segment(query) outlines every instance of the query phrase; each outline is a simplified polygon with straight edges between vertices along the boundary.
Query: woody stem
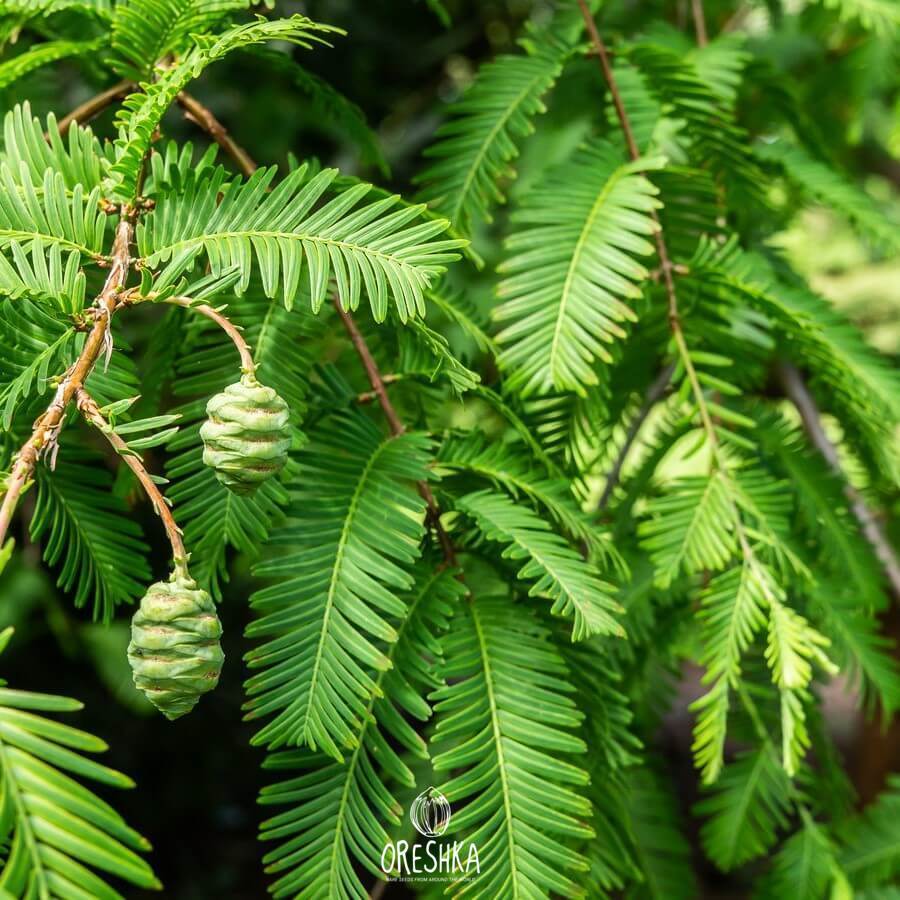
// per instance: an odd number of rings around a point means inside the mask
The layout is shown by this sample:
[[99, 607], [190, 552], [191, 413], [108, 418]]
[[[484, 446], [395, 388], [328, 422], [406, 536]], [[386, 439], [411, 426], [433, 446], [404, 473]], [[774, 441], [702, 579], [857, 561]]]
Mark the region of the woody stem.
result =
[[176, 570], [185, 569], [187, 555], [180, 531], [170, 509], [168, 502], [142, 463], [140, 458], [114, 430], [104, 417], [94, 400], [84, 388], [78, 388], [75, 398], [77, 407], [88, 421], [102, 432], [108, 441], [136, 476], [150, 499], [156, 512], [162, 520], [171, 548]]

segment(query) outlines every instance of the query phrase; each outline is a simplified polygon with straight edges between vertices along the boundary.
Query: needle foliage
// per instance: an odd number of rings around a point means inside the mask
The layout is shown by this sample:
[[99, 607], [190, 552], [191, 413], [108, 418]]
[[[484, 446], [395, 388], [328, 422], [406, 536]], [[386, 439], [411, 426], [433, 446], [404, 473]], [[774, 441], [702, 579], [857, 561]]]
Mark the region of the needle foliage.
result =
[[[900, 705], [900, 668], [889, 628], [891, 513], [900, 509], [900, 373], [785, 251], [782, 237], [811, 210], [826, 211], [876, 261], [900, 251], [896, 196], [898, 15], [888, 0], [744, 3], [670, 4], [526, 3], [515, 42], [454, 82], [429, 112], [428, 138], [386, 190], [391, 151], [357, 105], [316, 72], [316, 61], [367, 38], [363, 3], [357, 32], [330, 22], [328, 6], [217, 0], [0, 1], [0, 91], [7, 97], [0, 150], [0, 489], [30, 565], [38, 552], [70, 604], [114, 630], [150, 587], [163, 545], [177, 584], [197, 582], [209, 634], [221, 632], [211, 601], [245, 611], [246, 630], [223, 665], [243, 670], [245, 697], [229, 710], [262, 751], [260, 855], [274, 897], [365, 898], [385, 872], [384, 847], [415, 836], [409, 806], [427, 787], [453, 809], [435, 840], [478, 847], [479, 871], [443, 873], [451, 895], [484, 898], [700, 896], [704, 856], [743, 897], [889, 898], [900, 876], [900, 783], [893, 777], [870, 805], [856, 811], [821, 689], [840, 684], [867, 720], [889, 724]], [[158, 889], [143, 840], [87, 782], [130, 788], [130, 779], [91, 760], [104, 741], [58, 720], [77, 701], [3, 686], [0, 690], [0, 898], [118, 898], [128, 885]], [[342, 172], [299, 143], [280, 165], [233, 141], [202, 86], [241, 57], [261, 83], [281, 79], [295, 104], [270, 115], [273, 131], [306, 108], [340, 139]], [[213, 686], [191, 664], [202, 635], [172, 589], [131, 661], [194, 702]], [[97, 105], [36, 116], [28, 92], [74, 71], [101, 96]], [[660, 736], [674, 715], [690, 719], [691, 788], [672, 770]], [[230, 460], [227, 479], [210, 467], [201, 434]], [[436, 26], [452, 29], [457, 4], [430, 2]], [[227, 90], [252, 105], [257, 84], [235, 80]], [[408, 888], [430, 898], [436, 885], [411, 881]], [[167, 662], [153, 647], [187, 648]]]

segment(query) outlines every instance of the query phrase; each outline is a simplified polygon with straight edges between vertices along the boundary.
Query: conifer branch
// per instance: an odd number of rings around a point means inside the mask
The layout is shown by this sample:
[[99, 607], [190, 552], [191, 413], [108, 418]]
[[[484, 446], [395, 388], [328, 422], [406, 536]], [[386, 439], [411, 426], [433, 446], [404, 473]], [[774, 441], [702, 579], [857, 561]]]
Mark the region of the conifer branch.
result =
[[[681, 322], [674, 276], [675, 268], [672, 264], [664, 234], [656, 211], [652, 209], [651, 214], [657, 226], [654, 236], [663, 281], [668, 301], [668, 319], [680, 362], [684, 368], [705, 434], [711, 450], [713, 466], [720, 470], [725, 469], [725, 461], [722, 457], [720, 441], [688, 347]], [[639, 160], [640, 154], [627, 111], [610, 63], [608, 52], [586, 0], [578, 0], [587, 31], [608, 86], [626, 143], [629, 155], [633, 161]], [[727, 501], [732, 514], [735, 531], [743, 557], [748, 565], [755, 568], [758, 564], [752, 549], [742, 517], [733, 497], [729, 496]]]
[[[335, 294], [334, 304], [362, 363], [372, 388], [372, 394], [377, 398], [393, 435], [403, 434], [406, 430], [387, 394], [385, 378], [381, 374], [364, 338], [356, 326], [349, 312], [344, 310], [339, 299]], [[178, 102], [190, 113], [190, 117], [210, 134], [232, 157], [243, 173], [249, 177], [258, 167], [248, 153], [228, 136], [225, 130], [211, 112], [189, 95], [184, 94], [178, 96]], [[417, 486], [420, 494], [427, 504], [429, 517], [435, 530], [446, 561], [450, 565], [457, 567], [455, 548], [440, 521], [441, 511], [427, 482], [419, 482]], [[229, 334], [238, 346], [244, 366], [247, 358], [253, 364], [248, 350], [243, 351], [238, 343], [242, 338], [226, 318], [219, 316], [216, 320]], [[216, 312], [210, 308], [192, 307], [206, 315]], [[187, 307], [190, 303], [181, 303], [182, 298], [171, 300]], [[232, 330], [225, 328], [226, 321]]]
[[837, 449], [824, 430], [820, 412], [799, 370], [792, 363], [782, 362], [777, 367], [778, 376], [785, 393], [797, 409], [810, 440], [841, 482], [843, 491], [849, 503], [850, 509], [859, 526], [862, 533], [880, 562], [894, 597], [900, 602], [900, 562], [873, 510], [868, 505], [865, 499], [849, 481], [841, 465]]
[[61, 136], [65, 136], [72, 124], [84, 124], [90, 121], [115, 102], [123, 98], [136, 89], [136, 85], [129, 80], [125, 79], [94, 96], [77, 107], [59, 121], [57, 127]]
[[176, 100], [183, 110], [186, 118], [201, 127], [228, 155], [235, 163], [238, 168], [246, 177], [250, 177], [258, 167], [254, 160], [249, 155], [230, 135], [227, 130], [209, 109], [189, 93], [183, 91], [177, 95]]
[[[366, 372], [369, 381], [387, 420], [392, 434], [397, 435], [403, 434], [406, 430], [387, 394], [384, 379], [362, 335], [357, 328], [349, 312], [343, 309], [339, 297], [335, 294], [334, 305], [348, 333]], [[194, 121], [206, 130], [232, 157], [243, 173], [248, 177], [259, 167], [242, 147], [232, 140], [212, 113], [188, 95], [184, 95], [191, 104], [190, 111]], [[437, 535], [446, 562], [453, 567], [457, 566], [456, 550], [440, 521], [441, 511], [427, 482], [419, 482], [417, 487], [428, 508], [428, 515]], [[183, 98], [179, 96], [178, 101], [184, 106]], [[221, 142], [227, 137], [227, 144]]]
[[[632, 160], [638, 160], [640, 154], [626, 110], [613, 73], [606, 46], [599, 33], [592, 13], [586, 0], [578, 0], [587, 31], [593, 45], [594, 53], [598, 60], [606, 82], [610, 89], [611, 95], [616, 112], [626, 143], [629, 155]], [[663, 264], [663, 255], [659, 259]]]
[[101, 431], [117, 453], [135, 474], [150, 499], [155, 511], [162, 521], [172, 550], [173, 560], [177, 569], [182, 569], [186, 566], [187, 556], [180, 529], [174, 519], [168, 502], [142, 463], [140, 458], [112, 428], [105, 418], [92, 397], [84, 388], [80, 387], [76, 390], [75, 401], [77, 406], [87, 420]]
[[[369, 381], [387, 420], [392, 434], [396, 436], [404, 433], [406, 429], [387, 393], [384, 380], [362, 334], [357, 327], [350, 313], [343, 308], [339, 297], [335, 295], [334, 304], [361, 361]], [[427, 504], [430, 519], [439, 540], [446, 562], [453, 567], [457, 566], [455, 550], [449, 537], [440, 521], [441, 512], [436, 500], [428, 484], [423, 481], [417, 485], [420, 494]]]
[[[660, 272], [668, 300], [668, 318], [678, 351], [697, 400], [700, 416], [714, 446], [718, 444], [714, 428], [684, 337], [680, 319], [674, 276], [675, 268], [672, 264], [658, 215], [654, 209], [650, 213], [657, 226], [654, 239], [660, 264]], [[606, 46], [599, 33], [593, 16], [585, 0], [578, 0], [589, 36], [611, 94], [618, 119], [623, 133], [630, 158], [634, 161], [640, 160], [640, 154], [628, 114], [625, 108], [612, 68]]]
[[0, 511], [0, 546], [2, 546], [21, 492], [25, 487], [40, 456], [49, 450], [51, 454], [51, 466], [55, 458], [56, 443], [66, 410], [79, 389], [83, 387], [101, 353], [109, 354], [112, 348], [111, 321], [127, 279], [131, 260], [130, 253], [137, 211], [134, 207], [128, 206], [123, 209], [116, 231], [111, 254], [111, 263], [104, 285], [94, 304], [94, 322], [78, 358], [61, 379], [53, 399], [47, 409], [34, 423], [32, 435], [17, 454], [8, 480]]
[[[654, 239], [660, 264], [660, 271], [668, 301], [668, 320], [680, 359], [684, 367], [698, 407], [698, 412], [716, 458], [719, 444], [714, 425], [685, 340], [680, 318], [674, 275], [675, 268], [671, 262], [664, 234], [656, 211], [652, 210], [651, 215], [657, 227], [654, 235]], [[593, 16], [585, 0], [578, 0], [587, 30], [609, 89], [630, 157], [634, 161], [639, 160], [640, 154], [634, 134], [609, 58], [606, 46], [598, 30]]]

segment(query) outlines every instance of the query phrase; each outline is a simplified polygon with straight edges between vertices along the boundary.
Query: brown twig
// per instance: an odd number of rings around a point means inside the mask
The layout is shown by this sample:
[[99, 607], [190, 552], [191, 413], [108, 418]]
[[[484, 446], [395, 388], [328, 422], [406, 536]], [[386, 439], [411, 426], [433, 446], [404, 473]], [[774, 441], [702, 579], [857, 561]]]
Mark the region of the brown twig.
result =
[[388, 396], [383, 378], [363, 336], [358, 329], [350, 313], [343, 308], [339, 298], [334, 296], [334, 305], [360, 358], [369, 381], [388, 422], [392, 434], [397, 435], [403, 434], [406, 430]]
[[176, 100], [184, 111], [185, 117], [196, 124], [209, 134], [212, 139], [226, 152], [245, 176], [250, 177], [258, 168], [255, 162], [243, 148], [232, 139], [227, 130], [209, 109], [194, 97], [183, 91], [177, 95]]
[[182, 569], [186, 566], [187, 556], [180, 531], [171, 512], [168, 502], [143, 465], [140, 458], [112, 428], [102, 414], [95, 401], [83, 387], [78, 387], [75, 396], [76, 405], [88, 421], [99, 429], [116, 451], [135, 474], [152, 503], [155, 511], [162, 521], [170, 544], [176, 569]]
[[[651, 214], [657, 227], [654, 237], [668, 301], [668, 320], [680, 361], [683, 366], [711, 452], [712, 466], [720, 470], [726, 467], [717, 431], [688, 347], [681, 322], [674, 278], [675, 268], [672, 264], [658, 215], [652, 209]], [[610, 65], [607, 51], [586, 0], [578, 0], [584, 21], [611, 93], [622, 131], [632, 160], [638, 160], [640, 155], [631, 126], [614, 74]], [[746, 528], [739, 509], [732, 497], [729, 503], [734, 523], [735, 532], [744, 559], [749, 566], [757, 566]]]
[[[714, 452], [714, 457], [718, 455], [718, 439], [714, 423], [710, 415], [699, 379], [691, 359], [681, 323], [674, 277], [675, 268], [671, 261], [659, 218], [655, 210], [651, 210], [651, 215], [656, 225], [654, 239], [668, 302], [668, 318], [671, 331], [694, 396], [702, 423]], [[608, 53], [590, 10], [585, 0], [578, 0], [585, 24], [610, 92], [631, 159], [637, 161], [640, 157], [640, 152], [609, 59]]]
[[[356, 397], [356, 402], [364, 405], [372, 402], [378, 398], [377, 393], [373, 390], [359, 393]], [[399, 374], [383, 374], [382, 381], [385, 386], [395, 383], [402, 380], [403, 376]]]
[[[594, 46], [595, 53], [610, 91], [614, 105], [626, 143], [629, 155], [633, 161], [639, 160], [641, 155], [611, 66], [607, 49], [600, 35], [592, 14], [585, 0], [578, 0], [589, 36]], [[660, 263], [660, 269], [668, 299], [670, 325], [677, 341], [681, 330], [673, 271], [674, 267], [671, 262], [666, 244], [656, 211], [651, 209], [651, 215], [657, 227], [654, 238]]]
[[116, 101], [123, 98], [136, 89], [136, 85], [131, 81], [126, 79], [116, 84], [86, 101], [77, 107], [59, 121], [58, 126], [59, 133], [64, 136], [73, 123], [82, 124], [90, 121], [102, 112]]
[[790, 363], [782, 362], [777, 367], [778, 376], [785, 393], [797, 409], [810, 440], [833, 471], [840, 479], [852, 513], [859, 525], [861, 531], [881, 564], [895, 598], [900, 602], [900, 562], [876, 516], [863, 497], [849, 482], [841, 464], [837, 449], [824, 430], [820, 412], [798, 369]]
[[[675, 268], [671, 261], [663, 232], [656, 211], [651, 209], [651, 215], [657, 227], [654, 238], [662, 276], [668, 300], [668, 318], [671, 331], [697, 404], [699, 415], [714, 451], [718, 448], [718, 440], [714, 424], [708, 410], [704, 395], [688, 349], [680, 319], [674, 276]], [[631, 159], [636, 162], [641, 156], [609, 59], [608, 52], [596, 26], [593, 16], [585, 0], [578, 0], [585, 24], [610, 92]]]
[[671, 361], [660, 373], [648, 389], [644, 402], [630, 423], [623, 442], [610, 470], [597, 507], [601, 511], [606, 505], [619, 481], [624, 464], [632, 446], [649, 414], [658, 401], [664, 396], [676, 368], [676, 363]]
[[[226, 129], [210, 110], [189, 93], [183, 91], [177, 95], [176, 100], [184, 111], [186, 118], [201, 127], [232, 159], [244, 175], [249, 177], [257, 170], [258, 166], [249, 154], [231, 138]], [[228, 318], [206, 304], [197, 305], [188, 297], [172, 297], [164, 301], [195, 310], [218, 324], [234, 343], [241, 358], [242, 371], [250, 375], [254, 375], [256, 367], [250, 348], [244, 339], [239, 329]]]
[[618, 90], [606, 47], [599, 33], [592, 13], [585, 0], [578, 0], [585, 24], [594, 49], [594, 54], [598, 60], [611, 93], [614, 106], [624, 134], [629, 154], [633, 160], [638, 159], [640, 155], [621, 96]]
[[130, 263], [130, 248], [133, 237], [136, 212], [132, 207], [126, 207], [117, 226], [111, 256], [110, 268], [102, 289], [95, 301], [93, 323], [78, 358], [61, 379], [52, 402], [34, 424], [32, 434], [16, 456], [0, 509], [0, 546], [2, 546], [19, 497], [29, 478], [40, 455], [49, 449], [55, 455], [56, 442], [68, 404], [85, 382], [102, 352], [110, 353], [112, 348], [110, 328], [112, 317], [128, 275]]
[[[383, 411], [393, 435], [402, 435], [406, 430], [387, 393], [384, 380], [362, 334], [358, 329], [350, 313], [342, 307], [339, 297], [334, 296], [334, 304], [362, 363], [368, 379]], [[420, 494], [426, 502], [430, 521], [435, 530], [446, 561], [450, 566], [457, 567], [457, 560], [455, 550], [447, 533], [440, 522], [441, 511], [427, 482], [421, 481], [416, 484]]]
[[692, 16], [694, 24], [698, 47], [705, 47], [708, 43], [708, 35], [703, 4], [702, 0], [691, 0]]
[[167, 298], [164, 302], [181, 306], [197, 312], [214, 321], [228, 336], [234, 344], [240, 356], [242, 370], [245, 374], [253, 375], [256, 369], [256, 365], [250, 348], [242, 334], [241, 329], [220, 312], [206, 304], [197, 304], [188, 297], [175, 296]]

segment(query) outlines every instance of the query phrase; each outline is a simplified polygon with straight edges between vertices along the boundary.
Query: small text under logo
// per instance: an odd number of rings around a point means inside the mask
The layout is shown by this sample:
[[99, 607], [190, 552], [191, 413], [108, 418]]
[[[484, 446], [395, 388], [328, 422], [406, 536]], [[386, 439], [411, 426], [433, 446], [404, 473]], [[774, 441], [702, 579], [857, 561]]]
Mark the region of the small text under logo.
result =
[[409, 813], [410, 822], [419, 834], [430, 839], [423, 843], [402, 840], [386, 843], [381, 856], [381, 870], [398, 880], [421, 881], [442, 881], [470, 877], [475, 874], [480, 874], [480, 863], [477, 846], [470, 841], [464, 854], [464, 842], [455, 841], [451, 843], [435, 840], [446, 832], [451, 820], [451, 807], [445, 796], [434, 787], [429, 787], [417, 796], [411, 805]]

